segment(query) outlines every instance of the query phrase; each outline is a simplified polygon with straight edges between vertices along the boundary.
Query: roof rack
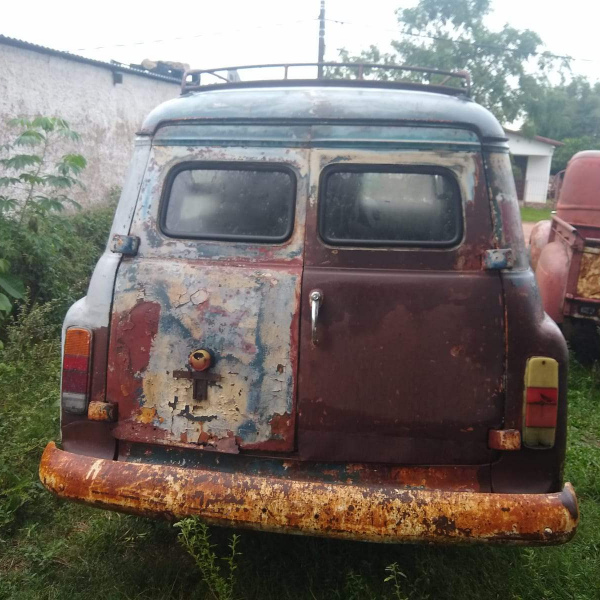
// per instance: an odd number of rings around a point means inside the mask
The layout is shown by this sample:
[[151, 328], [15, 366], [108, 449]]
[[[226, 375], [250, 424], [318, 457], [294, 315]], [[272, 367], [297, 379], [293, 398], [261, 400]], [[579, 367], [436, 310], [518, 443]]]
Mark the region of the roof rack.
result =
[[[281, 63], [235, 66], [210, 69], [192, 70], [185, 72], [182, 81], [181, 93], [225, 87], [264, 86], [280, 85], [281, 80], [298, 85], [315, 85], [315, 80], [320, 85], [352, 85], [420, 89], [453, 95], [463, 95], [470, 96], [471, 82], [469, 73], [465, 71], [448, 71], [422, 67], [401, 65], [347, 62]], [[254, 71], [260, 69], [283, 69], [282, 77], [242, 80], [240, 76], [241, 71]], [[305, 71], [301, 77], [292, 77], [290, 71], [301, 68]], [[311, 69], [316, 69], [316, 76], [307, 76], [306, 72]], [[407, 78], [395, 79], [402, 71], [409, 76]], [[453, 79], [459, 84], [455, 86], [446, 84]], [[379, 79], [371, 77], [378, 74]]]

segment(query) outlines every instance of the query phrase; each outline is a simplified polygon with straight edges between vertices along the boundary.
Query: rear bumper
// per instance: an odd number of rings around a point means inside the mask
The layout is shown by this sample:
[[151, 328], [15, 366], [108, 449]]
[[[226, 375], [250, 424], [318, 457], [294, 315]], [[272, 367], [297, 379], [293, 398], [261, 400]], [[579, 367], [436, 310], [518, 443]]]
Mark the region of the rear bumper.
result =
[[52, 441], [44, 451], [40, 466], [40, 479], [47, 489], [61, 497], [99, 507], [154, 517], [178, 518], [194, 515], [210, 523], [292, 533], [385, 542], [427, 542], [450, 543], [483, 542], [534, 544], [557, 544], [566, 542], [574, 535], [578, 522], [577, 500], [571, 484], [567, 483], [562, 492], [547, 494], [502, 494], [413, 489], [408, 490], [385, 486], [336, 484], [282, 479], [238, 473], [228, 473], [179, 467], [122, 462], [87, 457], [59, 450]]

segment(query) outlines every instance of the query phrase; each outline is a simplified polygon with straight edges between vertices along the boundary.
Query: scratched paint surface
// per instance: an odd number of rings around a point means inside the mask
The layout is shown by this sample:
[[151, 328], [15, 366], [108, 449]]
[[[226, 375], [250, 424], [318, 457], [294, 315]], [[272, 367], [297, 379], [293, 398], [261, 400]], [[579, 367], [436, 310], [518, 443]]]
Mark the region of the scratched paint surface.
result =
[[[159, 147], [152, 152], [130, 233], [141, 238], [138, 256], [123, 259], [117, 275], [112, 316], [107, 389], [109, 400], [119, 404], [118, 421], [113, 430], [116, 438], [237, 453], [241, 447], [290, 452], [294, 445], [297, 350], [307, 161], [302, 151], [283, 152], [267, 149]], [[298, 183], [294, 233], [286, 243], [274, 245], [176, 239], [165, 237], [157, 227], [159, 206], [165, 177], [171, 167], [184, 161], [259, 162], [272, 161], [292, 167]], [[193, 381], [173, 377], [173, 372], [187, 369], [189, 353], [204, 347], [215, 357], [209, 373], [222, 379], [208, 384], [206, 399], [193, 399]]]
[[[120, 424], [117, 428], [118, 437], [135, 439], [150, 429], [165, 442], [202, 444], [223, 451], [236, 451], [239, 445], [252, 445], [271, 440], [280, 449], [291, 449], [292, 437], [295, 354], [290, 334], [297, 309], [300, 280], [297, 272], [253, 267], [218, 267], [174, 261], [141, 260], [128, 262], [120, 268], [115, 294], [113, 338], [111, 344], [115, 351], [132, 347], [145, 337], [147, 348], [141, 364], [116, 365], [109, 375], [112, 400], [119, 403]], [[191, 380], [173, 378], [173, 371], [186, 369], [189, 354], [197, 348], [208, 348], [214, 356], [214, 365], [210, 372], [221, 376], [222, 380], [208, 386], [207, 400], [193, 400]], [[128, 317], [145, 305], [158, 307], [151, 318], [157, 319], [150, 340], [136, 326], [130, 327]], [[138, 385], [128, 385], [128, 381], [138, 377]], [[281, 420], [289, 424], [281, 429]]]

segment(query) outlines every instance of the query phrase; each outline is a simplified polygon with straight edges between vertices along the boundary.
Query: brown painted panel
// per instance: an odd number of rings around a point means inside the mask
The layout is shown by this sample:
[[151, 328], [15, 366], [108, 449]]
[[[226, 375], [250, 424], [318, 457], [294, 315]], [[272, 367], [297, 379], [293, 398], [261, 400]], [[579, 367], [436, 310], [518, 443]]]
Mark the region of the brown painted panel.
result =
[[[498, 274], [478, 273], [473, 274], [345, 270], [306, 267], [302, 301], [299, 418], [299, 451], [302, 458], [321, 460], [375, 461], [409, 464], [474, 464], [489, 461], [492, 456], [487, 444], [489, 428], [501, 426], [503, 415], [504, 334], [501, 290]], [[311, 342], [308, 291], [321, 288], [324, 299], [318, 322], [320, 337], [318, 346]]]
[[533, 356], [547, 356], [559, 362], [559, 383], [558, 422], [554, 448], [541, 450], [523, 447], [520, 451], [502, 453], [500, 460], [491, 467], [493, 491], [502, 493], [521, 492], [529, 493], [552, 492], [561, 489], [566, 442], [567, 391], [568, 353], [566, 343], [557, 326], [542, 308], [534, 276], [531, 270], [502, 274], [505, 298], [507, 343], [506, 409], [504, 424], [505, 429], [522, 429], [524, 377], [527, 359]]
[[[305, 459], [413, 464], [484, 464], [495, 456], [488, 448], [488, 429], [501, 427], [504, 410], [504, 314], [501, 282], [498, 272], [486, 272], [481, 269], [482, 252], [492, 247], [492, 220], [480, 155], [471, 153], [401, 152], [355, 152], [344, 156], [344, 160], [361, 164], [430, 165], [452, 171], [460, 186], [463, 205], [464, 237], [456, 247], [445, 249], [419, 248], [350, 248], [325, 245], [317, 234], [319, 173], [336, 158], [326, 151], [314, 151], [311, 160], [311, 180], [315, 194], [308, 208], [305, 259], [301, 305], [298, 447], [300, 456]], [[309, 293], [318, 288], [325, 296], [318, 321], [320, 344], [312, 344]]]

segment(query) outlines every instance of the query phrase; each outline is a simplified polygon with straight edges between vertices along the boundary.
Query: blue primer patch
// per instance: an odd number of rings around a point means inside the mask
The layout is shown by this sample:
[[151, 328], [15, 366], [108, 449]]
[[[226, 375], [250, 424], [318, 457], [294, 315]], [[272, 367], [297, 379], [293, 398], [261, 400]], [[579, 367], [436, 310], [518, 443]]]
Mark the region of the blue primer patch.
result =
[[254, 437], [258, 432], [256, 425], [253, 420], [247, 420], [239, 426], [237, 430], [238, 435], [245, 441], [251, 442], [254, 441]]
[[259, 281], [261, 302], [258, 311], [256, 334], [256, 353], [250, 364], [251, 368], [257, 375], [254, 386], [251, 386], [248, 401], [248, 410], [253, 413], [259, 412], [260, 416], [265, 416], [259, 411], [262, 392], [262, 388], [265, 375], [264, 367], [266, 354], [266, 350], [264, 342], [262, 338], [262, 327], [264, 323], [265, 316], [264, 309], [264, 303], [265, 295], [262, 291], [266, 281]]

